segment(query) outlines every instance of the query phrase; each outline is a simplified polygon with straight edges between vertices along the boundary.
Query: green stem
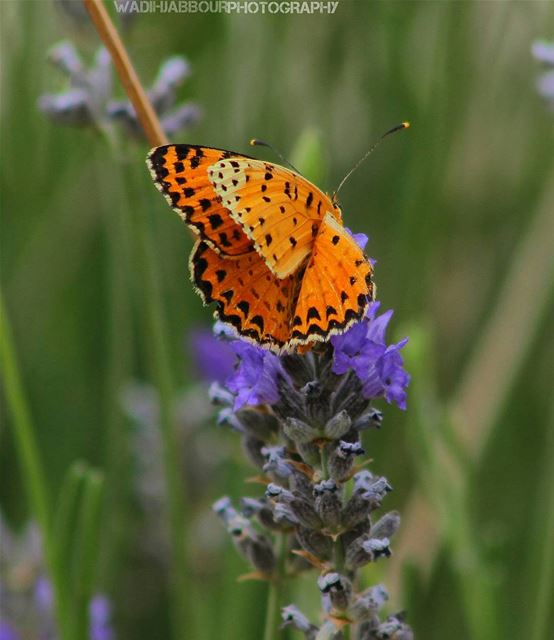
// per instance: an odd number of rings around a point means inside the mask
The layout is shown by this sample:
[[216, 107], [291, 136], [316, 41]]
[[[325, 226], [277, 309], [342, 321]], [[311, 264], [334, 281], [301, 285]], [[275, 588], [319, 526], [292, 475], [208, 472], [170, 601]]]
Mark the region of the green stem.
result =
[[533, 584], [531, 588], [534, 604], [531, 608], [531, 616], [527, 627], [530, 631], [529, 638], [533, 640], [540, 640], [548, 636], [549, 620], [554, 593], [554, 468], [551, 463], [554, 452], [554, 425], [551, 420], [550, 427], [547, 431], [548, 439], [544, 453], [544, 478], [542, 491], [539, 495], [537, 519], [537, 537], [538, 554], [537, 573], [533, 572]]
[[328, 479], [328, 457], [327, 446], [323, 445], [320, 449], [320, 471], [322, 480]]
[[73, 603], [72, 609], [75, 638], [87, 638], [89, 626], [89, 605], [91, 600], [94, 578], [97, 566], [97, 551], [104, 482], [103, 476], [99, 471], [87, 470], [84, 476], [84, 484], [80, 507], [78, 534], [78, 545], [76, 549]]
[[277, 566], [275, 574], [272, 580], [269, 584], [267, 601], [265, 626], [263, 640], [276, 640], [279, 636], [280, 616], [279, 618], [280, 607], [282, 600], [285, 575], [285, 567], [287, 552], [287, 534], [282, 533], [277, 535], [276, 540]]
[[12, 419], [13, 434], [30, 506], [42, 532], [44, 554], [48, 572], [52, 583], [54, 595], [54, 603], [59, 630], [62, 640], [70, 637], [67, 622], [67, 611], [65, 605], [65, 593], [62, 574], [56, 561], [56, 552], [52, 537], [50, 500], [47, 491], [47, 485], [32, 424], [30, 412], [23, 388], [11, 330], [2, 295], [0, 291], [0, 364], [4, 373], [3, 377], [6, 400]]

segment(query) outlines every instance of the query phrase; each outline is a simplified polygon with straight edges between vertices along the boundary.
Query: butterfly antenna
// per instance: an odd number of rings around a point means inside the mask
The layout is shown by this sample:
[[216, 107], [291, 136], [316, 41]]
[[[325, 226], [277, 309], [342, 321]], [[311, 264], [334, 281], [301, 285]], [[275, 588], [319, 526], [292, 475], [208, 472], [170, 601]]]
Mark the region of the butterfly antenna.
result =
[[250, 146], [261, 146], [266, 147], [273, 151], [280, 159], [297, 173], [301, 175], [300, 171], [294, 167], [294, 165], [284, 157], [284, 155], [280, 153], [277, 149], [268, 143], [255, 138], [254, 138], [249, 141]]
[[385, 138], [391, 134], [401, 130], [406, 129], [410, 127], [410, 122], [402, 122], [401, 124], [397, 125], [386, 132], [374, 143], [364, 155], [346, 175], [342, 180], [333, 195], [333, 199], [335, 198], [342, 187], [347, 180], [359, 167], [375, 149], [381, 142]]

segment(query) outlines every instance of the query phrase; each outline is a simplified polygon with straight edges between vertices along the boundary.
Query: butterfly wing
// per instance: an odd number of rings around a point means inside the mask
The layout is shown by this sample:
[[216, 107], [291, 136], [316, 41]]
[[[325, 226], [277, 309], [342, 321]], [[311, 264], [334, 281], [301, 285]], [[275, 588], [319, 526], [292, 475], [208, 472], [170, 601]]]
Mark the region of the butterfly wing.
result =
[[369, 302], [374, 298], [374, 286], [372, 280], [373, 269], [368, 259], [352, 237], [336, 219], [327, 214], [320, 226], [319, 231], [314, 243], [312, 254], [303, 274], [299, 274], [302, 278], [291, 324], [290, 346], [300, 345], [318, 341], [325, 341], [331, 335], [341, 333], [365, 315]]
[[156, 185], [171, 206], [189, 226], [195, 232], [217, 252], [227, 256], [238, 256], [252, 250], [252, 242], [243, 232], [242, 227], [233, 220], [228, 209], [221, 204], [221, 197], [214, 189], [208, 177], [208, 169], [217, 162], [236, 156], [232, 152], [206, 147], [182, 144], [175, 144], [157, 147], [151, 150], [146, 161]]
[[310, 253], [322, 219], [328, 213], [340, 219], [340, 211], [323, 192], [297, 173], [278, 165], [241, 156], [220, 159], [208, 168], [208, 177], [215, 191], [220, 197], [223, 205], [228, 208], [233, 218], [252, 241], [256, 250], [272, 272], [280, 278], [284, 278], [296, 271]]
[[215, 316], [235, 327], [239, 334], [266, 346], [275, 351], [279, 351], [286, 345], [290, 334], [291, 302], [294, 298], [293, 291], [294, 281], [292, 277], [280, 279], [270, 272], [262, 258], [254, 251], [233, 260], [227, 259], [217, 253], [204, 241], [198, 241], [193, 250], [190, 260], [191, 279], [205, 304], [216, 302]]

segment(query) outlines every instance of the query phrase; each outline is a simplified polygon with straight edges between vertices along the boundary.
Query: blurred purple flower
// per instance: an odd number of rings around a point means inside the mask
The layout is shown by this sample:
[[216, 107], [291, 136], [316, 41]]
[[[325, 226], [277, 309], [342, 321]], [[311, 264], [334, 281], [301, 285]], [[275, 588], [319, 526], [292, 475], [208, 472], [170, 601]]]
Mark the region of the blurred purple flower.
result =
[[554, 110], [554, 42], [539, 40], [532, 43], [531, 51], [534, 58], [546, 66], [547, 70], [540, 74], [536, 82], [537, 91], [542, 98], [546, 100], [550, 109]]
[[[156, 113], [160, 116], [162, 127], [167, 135], [171, 137], [183, 129], [192, 126], [201, 118], [201, 109], [195, 104], [186, 102], [175, 107], [176, 99], [176, 91], [191, 74], [190, 64], [183, 56], [174, 56], [165, 61], [160, 67], [158, 74], [152, 86], [147, 92], [149, 98]], [[142, 128], [137, 119], [134, 108], [129, 101], [109, 101], [107, 108], [107, 113], [112, 120], [121, 122], [126, 128], [129, 133], [136, 137], [143, 136]]]
[[536, 60], [545, 64], [552, 66], [554, 66], [554, 42], [550, 42], [545, 40], [538, 40], [533, 43], [531, 48], [532, 54]]
[[199, 376], [206, 382], [211, 382], [216, 381], [222, 383], [233, 373], [236, 358], [235, 353], [228, 342], [217, 338], [212, 330], [206, 329], [196, 329], [190, 333], [188, 341], [194, 363]]
[[[36, 638], [54, 640], [58, 637], [54, 618], [52, 586], [44, 568], [39, 529], [33, 524], [28, 524], [20, 534], [15, 534], [8, 528], [0, 513], [0, 576], [0, 640], [22, 640], [26, 638]], [[95, 595], [89, 605], [90, 618], [89, 635], [90, 640], [114, 640], [115, 636], [111, 626], [110, 604], [104, 595]]]
[[[118, 121], [131, 136], [139, 138], [144, 135], [133, 106], [127, 100], [112, 100], [112, 68], [110, 56], [104, 47], [99, 48], [95, 56], [93, 64], [87, 69], [74, 45], [68, 41], [64, 41], [51, 48], [48, 59], [68, 77], [70, 86], [67, 90], [54, 94], [45, 94], [39, 97], [38, 104], [40, 110], [58, 124], [82, 126], [90, 125], [104, 127]], [[165, 61], [160, 67], [157, 77], [147, 93], [166, 133], [170, 137], [196, 123], [201, 118], [201, 110], [195, 103], [186, 102], [176, 105], [177, 99], [176, 91], [190, 75], [190, 65], [183, 56], [174, 56]]]
[[363, 396], [368, 399], [384, 396], [388, 403], [395, 403], [402, 409], [406, 409], [406, 391], [410, 378], [403, 366], [403, 360], [399, 352], [407, 342], [407, 338], [395, 344], [387, 346], [385, 339], [385, 333], [393, 311], [389, 310], [377, 318], [377, 312], [380, 306], [380, 302], [374, 302], [369, 307], [366, 318], [341, 335], [330, 338], [334, 349], [333, 360], [333, 372], [340, 376], [352, 369], [363, 385]]
[[36, 581], [34, 587], [34, 598], [36, 606], [40, 611], [47, 612], [52, 609], [53, 601], [52, 587], [47, 578], [43, 576], [39, 576]]
[[8, 622], [4, 621], [0, 621], [0, 640], [20, 640], [20, 636]]
[[113, 640], [115, 637], [113, 630], [110, 625], [111, 615], [111, 607], [108, 599], [102, 595], [97, 595], [91, 600], [89, 609], [90, 623], [90, 640]]

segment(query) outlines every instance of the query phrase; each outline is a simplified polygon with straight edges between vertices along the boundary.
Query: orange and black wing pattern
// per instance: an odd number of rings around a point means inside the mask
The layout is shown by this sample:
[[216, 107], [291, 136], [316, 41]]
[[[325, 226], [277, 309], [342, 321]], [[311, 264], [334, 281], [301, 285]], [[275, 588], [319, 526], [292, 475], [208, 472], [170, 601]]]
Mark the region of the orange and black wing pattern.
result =
[[228, 209], [222, 205], [220, 196], [214, 189], [208, 177], [208, 169], [218, 161], [236, 156], [232, 152], [206, 147], [182, 144], [162, 146], [152, 149], [147, 158], [147, 163], [155, 183], [170, 205], [190, 227], [195, 232], [217, 252], [229, 256], [237, 256], [249, 252], [252, 248], [251, 240], [244, 234], [242, 229], [232, 218]]
[[335, 202], [299, 174], [283, 167], [231, 152], [207, 147], [175, 144], [158, 147], [149, 153], [148, 162], [154, 181], [172, 207], [199, 236], [190, 257], [191, 280], [205, 304], [215, 303], [217, 317], [235, 328], [240, 335], [276, 352], [284, 352], [304, 348], [342, 332], [362, 318], [374, 294], [371, 263], [342, 224], [341, 212]]
[[205, 304], [216, 303], [216, 317], [234, 327], [240, 335], [267, 347], [274, 351], [286, 350], [290, 335], [290, 322], [294, 297], [295, 277], [291, 276], [284, 279], [277, 278], [269, 269], [261, 257], [253, 251], [237, 259], [230, 260], [217, 253], [203, 241], [198, 241], [190, 256], [190, 269], [192, 282]]

